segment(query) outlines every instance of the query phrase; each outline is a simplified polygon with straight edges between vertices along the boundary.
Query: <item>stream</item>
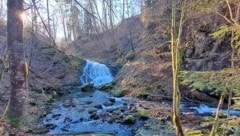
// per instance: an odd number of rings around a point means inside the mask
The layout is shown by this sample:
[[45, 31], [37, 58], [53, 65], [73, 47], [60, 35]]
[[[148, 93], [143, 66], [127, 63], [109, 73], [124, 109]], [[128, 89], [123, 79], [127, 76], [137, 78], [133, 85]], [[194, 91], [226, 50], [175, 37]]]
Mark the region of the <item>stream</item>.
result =
[[[143, 118], [139, 116], [136, 107], [133, 105], [138, 101], [132, 98], [122, 97], [120, 98], [114, 97], [107, 93], [98, 90], [90, 91], [81, 91], [81, 89], [76, 89], [73, 93], [56, 102], [52, 103], [52, 110], [44, 118], [42, 123], [47, 127], [49, 131], [48, 134], [93, 134], [91, 133], [100, 134], [110, 134], [118, 136], [132, 136], [136, 134], [137, 129], [141, 127], [145, 124], [151, 122], [156, 122], [156, 120], [152, 118]], [[102, 64], [92, 61], [87, 61], [86, 65], [84, 69], [83, 74], [80, 78], [83, 84], [92, 83], [97, 87], [113, 81], [114, 77], [113, 78], [109, 69], [106, 65]], [[197, 106], [191, 105], [187, 103], [182, 103], [180, 107], [183, 114], [210, 114], [214, 113], [217, 109], [202, 104]], [[160, 134], [167, 136], [174, 136], [174, 130], [170, 130]], [[134, 121], [130, 122], [124, 119], [128, 116], [134, 115]], [[230, 111], [231, 114], [240, 116], [240, 111]], [[222, 110], [223, 114], [227, 112], [226, 110]], [[160, 133], [155, 133], [153, 134], [157, 135]]]

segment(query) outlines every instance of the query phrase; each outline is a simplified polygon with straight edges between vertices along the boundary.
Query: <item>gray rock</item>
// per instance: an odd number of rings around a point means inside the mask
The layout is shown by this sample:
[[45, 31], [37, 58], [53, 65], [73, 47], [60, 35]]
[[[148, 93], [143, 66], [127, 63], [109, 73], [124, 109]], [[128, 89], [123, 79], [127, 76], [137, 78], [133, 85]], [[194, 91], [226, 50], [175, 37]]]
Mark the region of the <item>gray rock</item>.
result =
[[109, 106], [112, 106], [114, 103], [110, 101], [107, 101], [102, 104], [107, 107]]
[[94, 84], [92, 83], [88, 83], [90, 84], [85, 84], [81, 86], [81, 90], [84, 91], [93, 91], [94, 89]]

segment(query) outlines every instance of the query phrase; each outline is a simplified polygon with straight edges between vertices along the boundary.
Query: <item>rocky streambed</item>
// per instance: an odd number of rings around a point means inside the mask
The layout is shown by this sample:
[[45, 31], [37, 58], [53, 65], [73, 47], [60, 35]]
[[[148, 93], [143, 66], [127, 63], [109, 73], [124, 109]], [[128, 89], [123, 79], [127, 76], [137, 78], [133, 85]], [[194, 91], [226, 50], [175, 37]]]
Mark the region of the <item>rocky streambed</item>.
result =
[[[47, 134], [59, 135], [66, 134], [106, 134], [120, 136], [151, 136], [155, 135], [166, 136], [174, 136], [174, 130], [171, 119], [172, 111], [172, 106], [171, 102], [155, 102], [143, 101], [126, 97], [115, 97], [108, 93], [94, 89], [105, 84], [111, 82], [113, 79], [109, 70], [105, 65], [90, 61], [87, 62], [80, 80], [85, 83], [84, 88], [76, 89], [73, 93], [63, 97], [51, 105], [50, 109], [39, 125], [45, 128], [48, 130]], [[201, 104], [202, 105], [186, 102], [181, 104], [181, 117], [184, 130], [194, 129], [197, 124], [199, 127], [204, 115], [211, 116], [216, 110], [216, 108]], [[233, 111], [228, 112], [231, 114], [239, 116], [240, 115], [240, 111]], [[223, 113], [226, 113], [226, 110], [222, 110]]]
[[[147, 124], [152, 123], [157, 123], [157, 120], [149, 117], [144, 109], [137, 108], [135, 105], [136, 101], [130, 98], [123, 97], [121, 98], [113, 97], [105, 92], [99, 91], [98, 90], [85, 92], [76, 89], [76, 92], [64, 98], [60, 101], [53, 103], [51, 107], [52, 109], [46, 116], [41, 123], [49, 130], [48, 134], [73, 134], [96, 133], [101, 133], [110, 134], [118, 136], [127, 136], [140, 135], [138, 131], [145, 134], [143, 130], [139, 129]], [[162, 131], [168, 135], [173, 135], [173, 129]], [[159, 134], [160, 130], [156, 130], [155, 134]], [[153, 135], [155, 133], [152, 131]]]

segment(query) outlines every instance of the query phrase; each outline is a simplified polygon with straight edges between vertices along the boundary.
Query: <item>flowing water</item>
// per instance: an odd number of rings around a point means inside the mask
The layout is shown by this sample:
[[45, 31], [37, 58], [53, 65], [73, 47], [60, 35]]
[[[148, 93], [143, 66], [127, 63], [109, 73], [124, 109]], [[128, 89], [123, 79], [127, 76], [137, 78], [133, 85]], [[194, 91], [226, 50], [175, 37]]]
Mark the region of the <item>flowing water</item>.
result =
[[[119, 136], [132, 136], [134, 129], [142, 124], [142, 121], [138, 121], [130, 126], [123, 123], [122, 121], [124, 117], [130, 114], [135, 114], [129, 107], [131, 107], [132, 99], [124, 98], [118, 98], [110, 96], [108, 93], [96, 90], [94, 91], [84, 92], [80, 90], [76, 90], [75, 93], [71, 94], [60, 101], [52, 104], [52, 109], [50, 113], [44, 118], [43, 123], [49, 130], [48, 134], [68, 134], [91, 133], [104, 133], [113, 134]], [[94, 83], [95, 87], [111, 82], [113, 78], [109, 69], [106, 65], [91, 61], [87, 61], [86, 65], [84, 69], [83, 74], [80, 78], [81, 78], [82, 83]]]
[[94, 83], [94, 87], [95, 85], [96, 87], [104, 84], [109, 83], [113, 80], [113, 78], [109, 69], [106, 65], [98, 63], [93, 61], [87, 60], [86, 66], [84, 67], [83, 74], [81, 77], [81, 82], [84, 83]]
[[[136, 115], [137, 113], [136, 108], [134, 111], [134, 106], [135, 100], [128, 98], [123, 97], [121, 98], [117, 98], [110, 95], [108, 93], [97, 90], [93, 91], [89, 91], [84, 92], [79, 89], [62, 100], [52, 104], [52, 109], [46, 116], [43, 120], [43, 123], [49, 130], [48, 134], [71, 134], [94, 133], [103, 133], [112, 134], [118, 136], [132, 136], [136, 130], [149, 120], [142, 120], [137, 116], [134, 124], [124, 124], [123, 121], [124, 117], [131, 115]], [[84, 69], [83, 74], [80, 78], [82, 83], [94, 83], [94, 86], [97, 87], [107, 83], [112, 82], [113, 78], [109, 69], [106, 65], [91, 61], [88, 60]], [[192, 105], [188, 103], [182, 103], [180, 107], [183, 114], [203, 114], [201, 115], [210, 114], [216, 112], [216, 108], [211, 107], [202, 104], [198, 105]], [[240, 111], [231, 110], [229, 114], [236, 115], [240, 115]], [[169, 131], [163, 135], [166, 136], [173, 136], [175, 132]], [[224, 113], [228, 112], [225, 110], [220, 110]]]

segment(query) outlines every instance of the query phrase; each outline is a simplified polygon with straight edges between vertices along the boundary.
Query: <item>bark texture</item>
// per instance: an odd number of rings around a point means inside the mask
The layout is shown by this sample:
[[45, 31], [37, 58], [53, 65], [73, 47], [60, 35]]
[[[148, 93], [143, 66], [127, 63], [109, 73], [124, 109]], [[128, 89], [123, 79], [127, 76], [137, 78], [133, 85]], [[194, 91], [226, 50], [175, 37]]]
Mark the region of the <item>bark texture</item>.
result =
[[24, 114], [25, 114], [24, 110], [25, 110], [27, 95], [27, 90], [26, 73], [25, 75], [26, 70], [24, 58], [23, 36], [23, 21], [21, 17], [21, 15], [23, 12], [23, 0], [8, 0], [7, 5], [8, 9], [7, 14], [7, 41], [9, 53], [9, 57], [10, 83], [10, 97], [9, 104], [6, 115], [7, 121], [12, 125], [16, 127], [20, 127], [23, 122]]

